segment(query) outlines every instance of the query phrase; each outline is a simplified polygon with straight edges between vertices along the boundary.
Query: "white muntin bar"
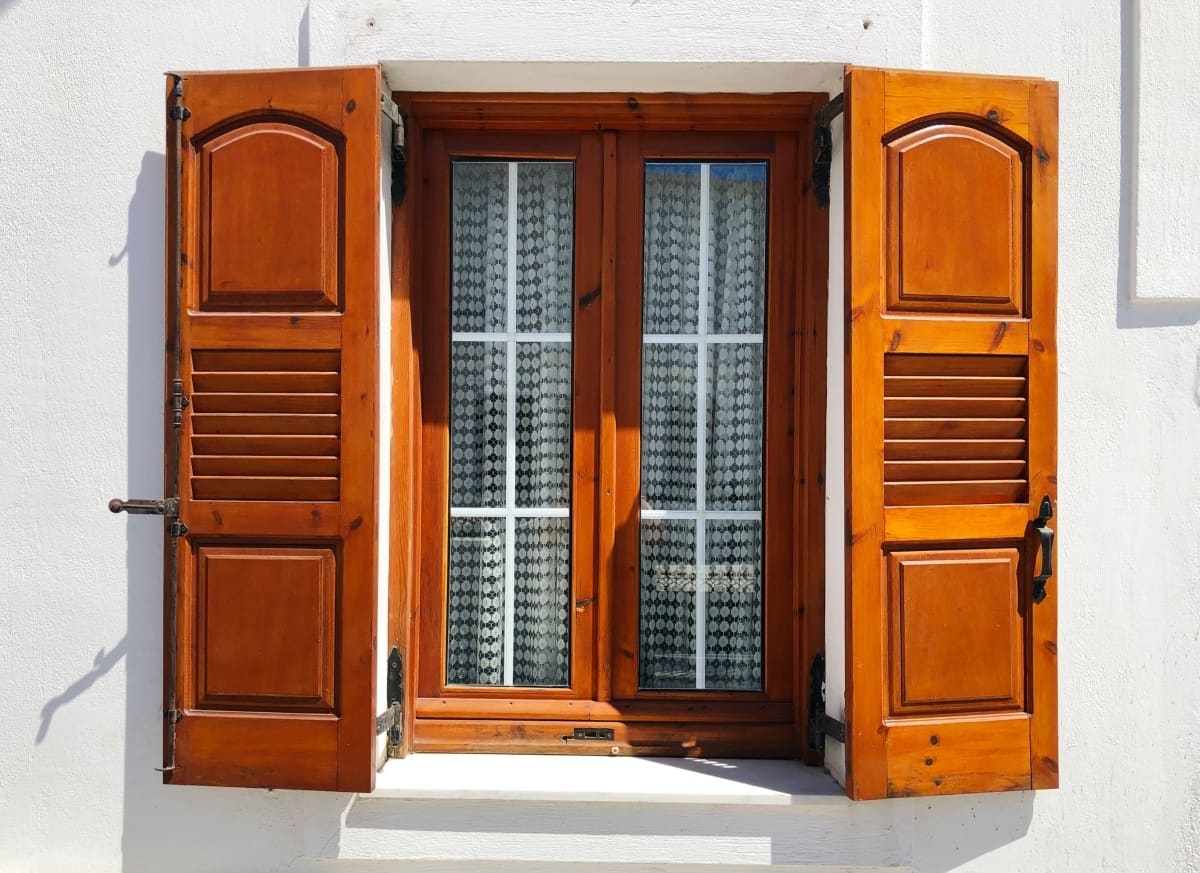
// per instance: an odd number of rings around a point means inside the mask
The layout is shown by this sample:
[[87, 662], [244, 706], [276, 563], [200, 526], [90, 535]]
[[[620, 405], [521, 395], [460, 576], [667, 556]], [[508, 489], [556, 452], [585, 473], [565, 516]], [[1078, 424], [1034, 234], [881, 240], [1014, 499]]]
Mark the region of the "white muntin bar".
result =
[[[702, 339], [709, 344], [723, 344], [727, 343], [748, 344], [759, 344], [763, 342], [761, 334], [707, 334]], [[693, 334], [647, 334], [642, 337], [645, 344], [693, 344], [701, 341], [701, 337]]]
[[[565, 507], [558, 508], [550, 507], [545, 508], [533, 507], [451, 507], [449, 515], [453, 518], [502, 518], [506, 517], [521, 518], [566, 518], [569, 514], [569, 509]], [[753, 518], [757, 518], [757, 513], [752, 513]]]
[[[761, 520], [761, 512], [756, 510], [710, 510], [646, 509], [641, 509], [641, 518], [648, 520], [695, 520], [701, 514], [708, 520], [720, 521], [725, 520], [756, 521]], [[493, 515], [500, 514], [498, 510], [494, 510], [489, 513], [480, 513]]]
[[[516, 477], [517, 333], [517, 234], [518, 212], [518, 164], [510, 161], [508, 169], [507, 251], [506, 302], [506, 442], [505, 465], [505, 508], [510, 511], [516, 507]], [[506, 511], [503, 638], [503, 684], [509, 686], [514, 684], [515, 554], [516, 517]]]
[[511, 332], [453, 332], [451, 337], [453, 342], [508, 342], [511, 336], [518, 343], [569, 343], [571, 339], [571, 333], [543, 333], [515, 331]]
[[698, 291], [698, 326], [696, 338], [697, 357], [696, 428], [696, 534], [695, 651], [696, 689], [705, 689], [706, 659], [706, 524], [705, 520], [707, 435], [707, 346], [706, 337], [708, 329], [709, 266], [708, 243], [710, 220], [710, 164], [700, 164], [700, 199]]

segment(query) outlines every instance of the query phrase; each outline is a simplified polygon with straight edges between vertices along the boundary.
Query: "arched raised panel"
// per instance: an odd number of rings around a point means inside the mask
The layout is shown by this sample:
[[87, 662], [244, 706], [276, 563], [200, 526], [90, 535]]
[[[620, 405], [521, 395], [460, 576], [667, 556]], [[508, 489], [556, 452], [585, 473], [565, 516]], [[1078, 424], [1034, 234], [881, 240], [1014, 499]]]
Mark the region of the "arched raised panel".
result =
[[203, 234], [198, 306], [205, 311], [240, 310], [337, 309], [340, 304], [338, 256], [338, 227], [340, 210], [339, 159], [337, 145], [306, 129], [282, 121], [248, 123], [202, 144], [199, 201], [201, 224], [208, 232]]
[[1010, 144], [978, 129], [959, 124], [937, 123], [885, 143], [887, 174], [886, 287], [888, 311], [1024, 316], [1026, 276], [1024, 170], [1023, 154]]

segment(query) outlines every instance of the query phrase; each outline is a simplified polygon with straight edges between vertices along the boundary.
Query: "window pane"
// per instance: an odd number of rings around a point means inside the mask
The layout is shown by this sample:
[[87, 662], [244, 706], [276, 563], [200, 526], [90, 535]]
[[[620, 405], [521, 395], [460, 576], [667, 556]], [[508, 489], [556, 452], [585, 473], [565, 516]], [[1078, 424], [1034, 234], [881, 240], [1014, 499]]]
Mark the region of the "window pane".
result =
[[569, 684], [569, 521], [565, 518], [518, 518], [516, 522], [514, 621], [514, 656], [513, 683], [524, 686], [564, 686]]
[[716, 689], [756, 690], [762, 686], [762, 591], [761, 580], [762, 542], [760, 521], [707, 521], [705, 584], [705, 688]]
[[447, 641], [447, 681], [451, 684], [497, 685], [503, 683], [504, 661], [505, 520], [493, 518], [452, 518], [450, 522]]
[[765, 163], [655, 163], [646, 164], [642, 363], [640, 680], [643, 688], [757, 690], [762, 688], [762, 552], [765, 288], [767, 221], [767, 168]]
[[450, 684], [509, 686], [561, 686], [569, 683], [570, 569], [570, 477], [571, 445], [574, 168], [572, 163], [462, 161], [453, 163], [450, 415], [450, 552], [447, 615], [447, 679]]
[[642, 428], [642, 500], [644, 508], [665, 509], [694, 508], [696, 493], [697, 350], [694, 344], [647, 344], [643, 350]]
[[756, 511], [762, 507], [764, 375], [761, 344], [722, 343], [709, 345], [706, 399], [708, 404], [707, 424], [708, 430], [706, 465], [706, 509]]
[[492, 162], [456, 162], [452, 164], [451, 260], [452, 264], [452, 331], [503, 331], [505, 327], [505, 303], [509, 256], [508, 245], [508, 164]]
[[712, 164], [710, 172], [710, 220], [708, 224], [709, 267], [708, 332], [716, 334], [761, 334], [764, 330], [767, 223], [767, 169], [765, 163], [746, 164]]
[[696, 331], [699, 301], [700, 200], [700, 165], [688, 163], [647, 163], [645, 172], [644, 285], [644, 332], [654, 334], [691, 334]]
[[524, 331], [566, 332], [571, 331], [573, 260], [573, 165], [565, 162], [518, 163], [517, 219], [517, 330]]
[[642, 520], [641, 529], [640, 668], [640, 686], [649, 689], [687, 689], [696, 687], [696, 629], [695, 596], [696, 592], [695, 527], [693, 521], [663, 520]]
[[567, 507], [569, 500], [571, 417], [571, 348], [569, 343], [517, 343], [516, 454], [516, 504], [522, 507]]
[[451, 504], [458, 506], [496, 507], [505, 505], [506, 451], [507, 368], [504, 342], [459, 342], [452, 345], [451, 377], [450, 493]]

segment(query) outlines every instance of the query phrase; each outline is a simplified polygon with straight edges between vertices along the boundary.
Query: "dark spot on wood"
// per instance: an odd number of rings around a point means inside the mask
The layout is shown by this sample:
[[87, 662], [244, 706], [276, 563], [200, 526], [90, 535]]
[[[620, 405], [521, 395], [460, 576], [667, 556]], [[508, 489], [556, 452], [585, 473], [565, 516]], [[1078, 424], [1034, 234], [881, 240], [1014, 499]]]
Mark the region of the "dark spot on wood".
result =
[[935, 787], [939, 787], [942, 785], [942, 781], [944, 781], [940, 778], [935, 778], [933, 781]]
[[1036, 351], [1041, 352], [1045, 352], [1045, 344], [1039, 339], [1035, 338], [1031, 340], [1031, 345]]
[[817, 481], [820, 486], [825, 484], [825, 471], [820, 471], [817, 475]]
[[858, 319], [862, 316], [864, 311], [862, 306], [852, 308], [849, 313], [849, 321], [853, 322]]
[[597, 300], [601, 293], [601, 287], [597, 287], [583, 295], [579, 300], [579, 309], [581, 310], [585, 309]]
[[925, 765], [928, 766], [932, 766], [934, 762], [935, 761], [931, 758], [926, 758], [925, 761]]
[[347, 113], [353, 113], [355, 110], [357, 105], [355, 100], [352, 97], [347, 103], [345, 108]]
[[889, 351], [895, 352], [899, 347], [902, 337], [902, 332], [899, 330], [894, 330], [889, 347]]
[[189, 265], [189, 260], [187, 254], [184, 252], [180, 252], [180, 261], [182, 265]]
[[932, 735], [930, 738], [930, 743], [933, 745], [937, 745], [939, 741], [938, 735]]
[[1047, 652], [1051, 654], [1056, 656], [1058, 652], [1056, 642], [1054, 641], [1046, 640], [1043, 645]]
[[1008, 323], [1004, 321], [1000, 321], [995, 330], [990, 348], [995, 349], [999, 347], [1008, 329]]
[[314, 522], [315, 523], [319, 523], [321, 519], [321, 511], [318, 509], [313, 509], [309, 512]]
[[576, 601], [575, 606], [576, 610], [581, 610], [585, 609], [593, 603], [593, 598], [581, 598]]
[[296, 315], [292, 315], [289, 319], [289, 323], [292, 325], [297, 325], [300, 321], [300, 317]]
[[627, 105], [630, 110], [637, 110], [640, 105], [636, 98], [630, 95], [627, 100]]
[[1057, 774], [1059, 770], [1056, 760], [1048, 757], [1043, 757], [1041, 760], [1043, 765], [1052, 772]]
[[993, 108], [988, 110], [987, 115], [988, 120], [994, 123], [998, 124], [1001, 120], [1000, 112]]
[[360, 395], [360, 399], [362, 400], [366, 400], [368, 396], [366, 392], [361, 392]]
[[1056, 474], [1052, 474], [1047, 476], [1047, 481], [1053, 484], [1057, 484], [1057, 478]]
[[349, 530], [355, 530], [361, 526], [363, 522], [362, 516], [356, 516], [349, 524]]
[[1038, 158], [1040, 162], [1045, 163], [1050, 163], [1050, 156], [1048, 152], [1043, 148], [1039, 147], [1036, 153]]
[[214, 520], [217, 525], [223, 525], [223, 518], [220, 512], [216, 510], [212, 510], [212, 516]]

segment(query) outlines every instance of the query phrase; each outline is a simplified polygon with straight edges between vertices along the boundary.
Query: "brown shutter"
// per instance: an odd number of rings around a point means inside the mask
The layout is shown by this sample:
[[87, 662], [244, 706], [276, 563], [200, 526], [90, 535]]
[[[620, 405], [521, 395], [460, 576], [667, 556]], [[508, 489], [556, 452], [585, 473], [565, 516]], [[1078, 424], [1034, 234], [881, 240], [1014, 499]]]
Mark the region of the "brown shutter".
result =
[[[378, 212], [380, 142], [379, 72], [374, 68], [266, 72], [182, 74], [180, 148], [176, 150], [176, 122], [168, 118], [168, 336], [173, 337], [176, 264], [182, 279], [178, 341], [182, 384], [190, 402], [181, 419], [179, 476], [180, 518], [189, 531], [177, 544], [178, 595], [173, 597], [168, 566], [166, 691], [168, 703], [167, 783], [369, 791], [373, 784], [376, 569], [376, 489]], [[168, 349], [168, 387], [175, 355]], [[172, 633], [179, 639], [172, 669]], [[177, 219], [181, 254], [174, 255]], [[168, 86], [168, 114], [176, 103]]]
[[848, 790], [857, 799], [1057, 786], [1056, 579], [1050, 578], [1045, 599], [1035, 603], [1033, 575], [1043, 569], [1037, 518], [1044, 495], [1055, 503], [1056, 447], [1055, 297], [1056, 293], [1057, 85], [1046, 81], [853, 69], [846, 73], [847, 442]]

